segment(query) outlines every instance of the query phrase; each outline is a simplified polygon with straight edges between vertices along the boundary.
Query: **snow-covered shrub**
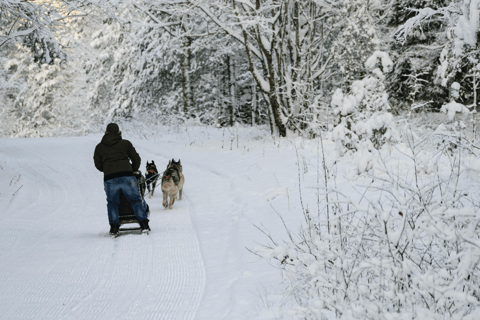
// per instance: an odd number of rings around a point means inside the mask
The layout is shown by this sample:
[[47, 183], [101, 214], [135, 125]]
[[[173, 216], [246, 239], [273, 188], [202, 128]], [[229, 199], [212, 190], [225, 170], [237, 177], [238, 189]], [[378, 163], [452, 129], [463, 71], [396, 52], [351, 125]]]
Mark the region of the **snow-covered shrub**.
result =
[[370, 71], [370, 75], [361, 80], [354, 81], [351, 86], [350, 93], [345, 96], [341, 89], [337, 89], [332, 98], [331, 105], [333, 109], [333, 113], [338, 116], [340, 120], [338, 125], [334, 130], [333, 138], [336, 143], [338, 152], [342, 155], [348, 150], [359, 150], [361, 143], [367, 149], [378, 149], [384, 144], [389, 141], [395, 141], [397, 137], [393, 116], [389, 111], [390, 107], [388, 101], [388, 97], [383, 82], [385, 78], [384, 73], [390, 72], [393, 64], [386, 53], [377, 51], [365, 62], [366, 69]]
[[[440, 110], [441, 112], [446, 114], [448, 118], [447, 125], [452, 131], [458, 130], [462, 130], [466, 128], [465, 122], [461, 121], [456, 121], [456, 114], [464, 114], [477, 113], [474, 107], [472, 112], [464, 105], [455, 101], [460, 98], [460, 94], [459, 94], [461, 87], [458, 82], [454, 82], [451, 86], [450, 94], [451, 98], [449, 103], [443, 105]], [[476, 119], [471, 119], [474, 121]], [[475, 129], [475, 123], [474, 126]]]
[[463, 169], [463, 161], [465, 149], [461, 144], [453, 155], [436, 154], [432, 162], [426, 160], [427, 154], [421, 151], [434, 147], [426, 144], [428, 140], [423, 137], [418, 141], [409, 138], [408, 146], [400, 149], [404, 156], [384, 158], [376, 164], [372, 174], [357, 184], [356, 188], [361, 198], [355, 198], [338, 190], [326, 190], [330, 200], [322, 209], [322, 215], [318, 219], [304, 212], [307, 223], [296, 235], [288, 229], [289, 239], [283, 242], [272, 239], [272, 243], [259, 246], [253, 252], [270, 261], [281, 270], [287, 282], [287, 293], [292, 296], [283, 313], [285, 318], [298, 319], [328, 319], [333, 312], [337, 319], [476, 319], [480, 310], [480, 203], [478, 182], [469, 178], [471, 170], [477, 168]]
[[456, 121], [449, 124], [441, 124], [432, 132], [426, 135], [425, 138], [429, 140], [431, 145], [435, 145], [438, 150], [443, 153], [452, 156], [457, 153], [459, 149], [463, 148], [467, 148], [470, 152], [470, 153], [474, 154], [474, 151], [470, 141], [467, 138], [464, 131], [465, 126], [462, 121]]
[[435, 81], [445, 88], [450, 88], [450, 96], [458, 102], [469, 107], [479, 101], [477, 97], [480, 93], [479, 87], [480, 69], [480, 51], [474, 47], [467, 46], [464, 50], [456, 52], [454, 38], [444, 48], [440, 57], [441, 64], [438, 68]]
[[471, 112], [462, 104], [452, 101], [450, 102], [442, 106], [441, 111], [442, 112], [446, 114], [447, 114], [449, 121], [453, 121], [457, 113], [460, 113], [467, 114]]

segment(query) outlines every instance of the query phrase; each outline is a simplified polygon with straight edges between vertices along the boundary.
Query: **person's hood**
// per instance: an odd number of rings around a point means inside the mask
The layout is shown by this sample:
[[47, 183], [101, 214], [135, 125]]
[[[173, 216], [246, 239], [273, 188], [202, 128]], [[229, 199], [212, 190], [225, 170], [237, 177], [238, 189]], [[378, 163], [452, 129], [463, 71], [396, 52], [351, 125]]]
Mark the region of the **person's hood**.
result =
[[121, 135], [108, 133], [104, 135], [101, 141], [101, 143], [102, 143], [108, 146], [112, 146], [119, 142], [122, 138]]

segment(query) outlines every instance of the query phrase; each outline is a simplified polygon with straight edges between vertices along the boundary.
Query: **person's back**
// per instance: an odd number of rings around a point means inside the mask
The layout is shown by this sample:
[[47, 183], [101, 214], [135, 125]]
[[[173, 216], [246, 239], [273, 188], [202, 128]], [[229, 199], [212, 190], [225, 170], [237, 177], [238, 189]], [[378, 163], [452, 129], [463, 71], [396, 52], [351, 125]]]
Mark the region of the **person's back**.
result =
[[141, 159], [130, 141], [122, 139], [120, 131], [115, 130], [115, 126], [112, 130], [115, 132], [109, 132], [107, 126], [107, 131], [102, 140], [96, 147], [94, 155], [95, 165], [98, 170], [104, 173], [104, 181], [108, 180], [112, 178], [124, 176], [129, 176], [133, 175], [133, 172], [139, 170]]

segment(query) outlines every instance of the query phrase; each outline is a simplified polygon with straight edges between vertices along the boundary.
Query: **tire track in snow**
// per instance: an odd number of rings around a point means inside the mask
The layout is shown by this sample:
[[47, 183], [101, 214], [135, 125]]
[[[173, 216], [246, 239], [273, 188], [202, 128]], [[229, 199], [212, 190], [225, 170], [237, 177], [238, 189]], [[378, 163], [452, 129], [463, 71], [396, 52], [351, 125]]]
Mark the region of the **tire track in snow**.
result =
[[[153, 244], [153, 255], [162, 257], [154, 263], [156, 272], [152, 272], [151, 279], [153, 283], [159, 282], [166, 285], [156, 289], [150, 284], [147, 290], [138, 298], [134, 308], [130, 309], [123, 319], [139, 319], [135, 307], [141, 307], [143, 301], [151, 301], [148, 308], [150, 316], [144, 319], [195, 319], [199, 307], [204, 293], [206, 282], [205, 268], [197, 232], [194, 227], [191, 218], [195, 214], [192, 203], [189, 201], [188, 194], [184, 191], [182, 200], [177, 200], [172, 210], [162, 208], [162, 195], [159, 182], [154, 196], [150, 199], [146, 199], [149, 204], [154, 216], [157, 211], [161, 216], [161, 222], [154, 225], [155, 219], [150, 222], [153, 231], [150, 237], [154, 235], [161, 238]], [[139, 145], [137, 149], [144, 159], [155, 159], [160, 175], [164, 172], [160, 163], [168, 163], [169, 159], [164, 155], [156, 152], [152, 152], [150, 147], [146, 150]], [[185, 234], [189, 234], [189, 240], [185, 241]], [[188, 186], [188, 176], [185, 182]], [[181, 278], [182, 274], [187, 276]]]
[[[186, 182], [185, 187], [188, 193], [193, 223], [195, 227], [199, 232], [198, 236], [201, 241], [201, 248], [210, 247], [202, 251], [202, 255], [205, 261], [206, 277], [206, 288], [197, 315], [200, 319], [232, 319], [232, 314], [242, 312], [246, 313], [250, 310], [243, 310], [236, 298], [237, 286], [242, 285], [238, 282], [243, 277], [241, 265], [246, 261], [245, 257], [240, 253], [246, 250], [241, 244], [237, 243], [239, 222], [246, 212], [251, 213], [251, 208], [248, 203], [249, 199], [238, 193], [236, 184], [233, 177], [225, 173], [221, 169], [186, 159], [182, 159]], [[159, 164], [156, 159], [171, 159], [162, 152], [152, 152], [156, 157], [155, 162]], [[215, 226], [219, 225], [218, 221], [221, 221], [222, 228], [217, 230]], [[229, 239], [225, 242], [217, 241], [221, 239]], [[216, 247], [215, 251], [211, 251], [211, 247]]]
[[[204, 254], [207, 272], [207, 284], [198, 313], [199, 318], [230, 319], [230, 313], [237, 303], [235, 293], [235, 286], [240, 277], [241, 264], [244, 262], [238, 253], [244, 250], [237, 241], [238, 237], [238, 220], [248, 208], [246, 200], [241, 196], [237, 194], [235, 181], [232, 177], [215, 168], [197, 163], [185, 161], [184, 168], [188, 168], [191, 182], [189, 188], [198, 192], [190, 193], [189, 200], [193, 211], [194, 223], [200, 231], [199, 237], [203, 240], [202, 246], [213, 246], [218, 249], [214, 251], [206, 249]], [[218, 230], [213, 226], [218, 226], [218, 221], [221, 221], [222, 229]]]

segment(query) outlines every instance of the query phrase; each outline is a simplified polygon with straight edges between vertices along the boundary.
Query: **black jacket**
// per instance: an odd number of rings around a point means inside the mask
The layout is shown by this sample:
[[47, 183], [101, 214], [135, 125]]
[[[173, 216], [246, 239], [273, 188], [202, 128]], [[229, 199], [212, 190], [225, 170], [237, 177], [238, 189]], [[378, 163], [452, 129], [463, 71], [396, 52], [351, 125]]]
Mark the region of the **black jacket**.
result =
[[107, 133], [103, 137], [101, 142], [96, 146], [94, 154], [94, 162], [97, 169], [104, 173], [104, 181], [106, 181], [113, 178], [125, 176], [132, 176], [134, 171], [138, 170], [142, 160], [130, 141], [122, 139], [121, 135], [117, 134]]

